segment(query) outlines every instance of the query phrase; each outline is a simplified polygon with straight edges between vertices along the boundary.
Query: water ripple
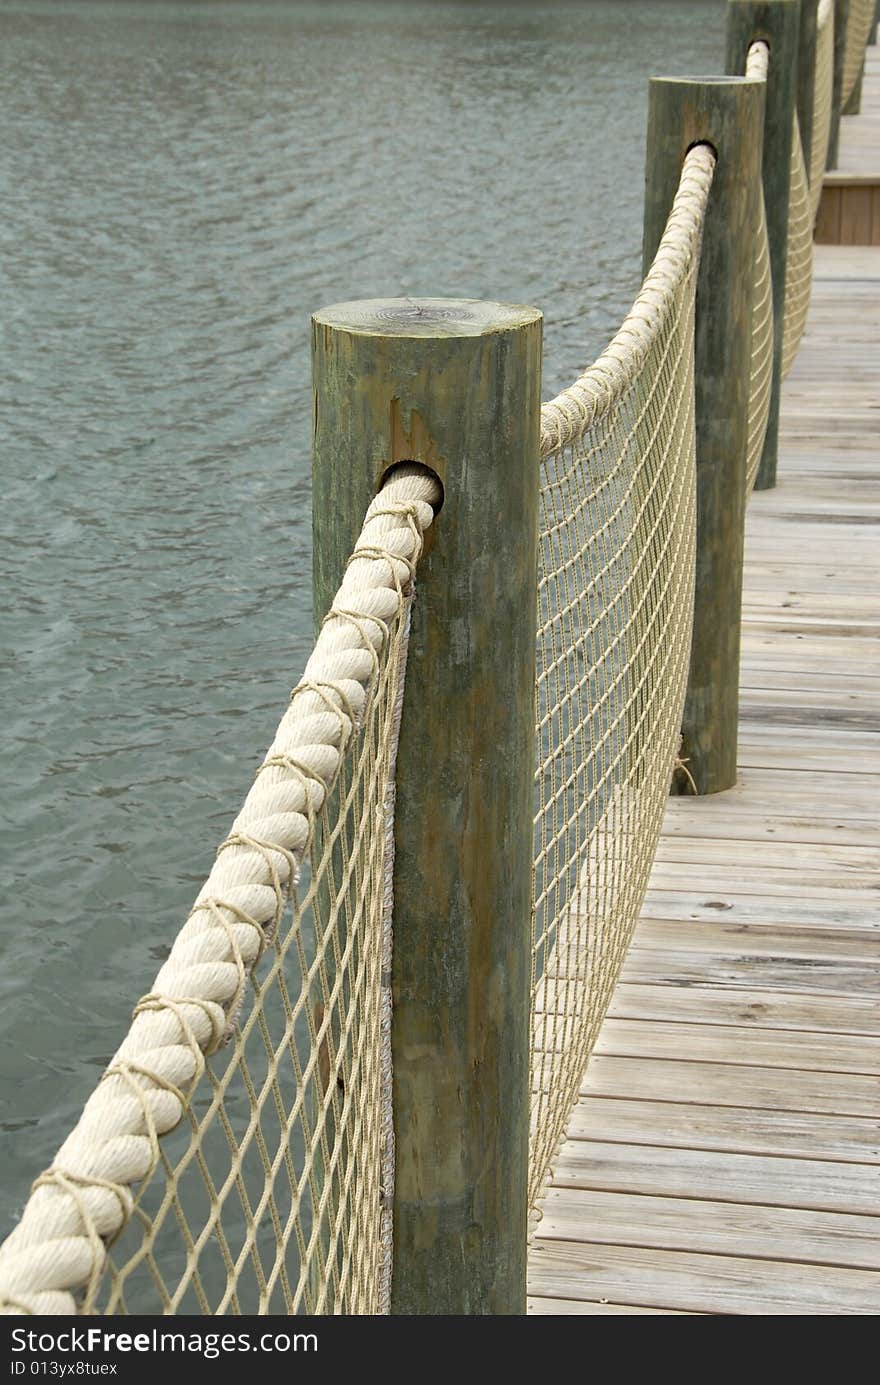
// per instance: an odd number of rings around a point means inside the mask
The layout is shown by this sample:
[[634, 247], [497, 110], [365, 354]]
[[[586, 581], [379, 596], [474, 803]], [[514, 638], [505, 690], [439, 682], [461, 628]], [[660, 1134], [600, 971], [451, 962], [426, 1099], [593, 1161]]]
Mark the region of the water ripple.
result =
[[0, 71], [3, 300], [0, 447], [4, 469], [0, 564], [4, 585], [2, 797], [0, 1032], [0, 1221], [7, 1221], [69, 1126], [187, 908], [267, 743], [311, 641], [309, 312], [330, 301], [418, 292], [536, 303], [546, 311], [545, 395], [562, 385], [605, 343], [637, 287], [647, 74], [677, 68], [683, 49], [698, 71], [721, 65], [723, 6], [715, 0], [575, 0], [571, 3], [149, 3], [145, 1], [0, 3]]

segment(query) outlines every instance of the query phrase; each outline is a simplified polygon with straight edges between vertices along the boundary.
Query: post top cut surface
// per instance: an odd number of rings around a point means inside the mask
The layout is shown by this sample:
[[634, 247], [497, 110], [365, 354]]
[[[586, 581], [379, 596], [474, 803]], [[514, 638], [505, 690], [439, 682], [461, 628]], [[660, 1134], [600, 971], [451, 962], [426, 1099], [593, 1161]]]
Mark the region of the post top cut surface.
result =
[[753, 86], [758, 85], [757, 80], [740, 75], [661, 75], [653, 76], [648, 80], [653, 84], [667, 84], [690, 85], [697, 84], [711, 86]]
[[541, 321], [542, 311], [530, 307], [477, 300], [407, 297], [352, 301], [329, 306], [314, 313], [312, 319], [315, 325], [335, 328], [360, 335], [411, 337], [468, 337], [508, 331]]

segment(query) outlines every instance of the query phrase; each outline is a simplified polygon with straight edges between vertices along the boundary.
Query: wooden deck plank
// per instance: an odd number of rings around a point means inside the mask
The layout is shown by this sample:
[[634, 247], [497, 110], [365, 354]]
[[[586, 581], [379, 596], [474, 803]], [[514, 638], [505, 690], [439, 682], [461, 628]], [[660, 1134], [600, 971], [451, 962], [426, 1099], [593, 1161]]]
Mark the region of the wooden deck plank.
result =
[[[616, 1015], [607, 1017], [594, 1050], [595, 1054], [654, 1059], [676, 1058], [683, 1052], [697, 1052], [702, 1061], [740, 1065], [880, 1076], [880, 1045], [865, 1042], [868, 1036], [834, 1031], [790, 1031], [744, 1025], [717, 1023], [710, 1019], [643, 1019]], [[568, 1040], [568, 1021], [554, 1009], [556, 997], [565, 993], [550, 990], [541, 1011], [542, 1023], [536, 1026], [534, 1046], [537, 1053], [564, 1048]]]
[[554, 1187], [577, 1187], [687, 1198], [699, 1195], [714, 1200], [875, 1215], [880, 1201], [880, 1165], [867, 1164], [648, 1145], [635, 1145], [580, 1139], [566, 1141], [557, 1159], [553, 1177]]
[[[702, 1106], [692, 1103], [661, 1102], [642, 1099], [610, 1098], [577, 1105], [568, 1129], [568, 1140], [593, 1139], [604, 1142], [751, 1154], [769, 1154], [789, 1157], [860, 1163], [880, 1161], [880, 1120], [876, 1117], [848, 1117], [752, 1108]], [[875, 1220], [876, 1252], [880, 1259], [880, 1220]], [[875, 1210], [880, 1214], [880, 1197]]]
[[804, 815], [815, 817], [821, 812], [831, 820], [844, 820], [848, 817], [876, 818], [877, 790], [876, 779], [868, 774], [857, 779], [855, 775], [849, 775], [844, 783], [835, 772], [808, 770], [796, 763], [785, 769], [752, 767], [740, 770], [738, 783], [723, 796], [732, 813], [743, 803], [760, 812], [792, 812], [792, 804]]
[[600, 1302], [554, 1298], [529, 1298], [527, 1311], [529, 1315], [603, 1315], [646, 1314], [693, 1315], [686, 1310], [678, 1309], [668, 1309], [609, 1303], [607, 1300]]
[[616, 988], [608, 1014], [612, 1018], [649, 1019], [744, 1025], [758, 1029], [780, 1029], [818, 1034], [830, 1033], [869, 1034], [880, 1036], [880, 1008], [872, 997], [847, 995], [843, 998], [805, 993], [789, 993], [776, 990], [746, 990], [733, 995], [727, 990], [712, 986], [677, 987], [654, 983], [636, 983], [623, 980]]
[[[744, 576], [739, 780], [735, 788], [706, 800], [671, 799], [641, 917], [559, 1153], [530, 1256], [530, 1312], [554, 1313], [874, 1314], [880, 1309], [880, 962], [880, 412], [880, 247], [818, 245], [806, 337], [783, 392], [778, 486], [749, 499]], [[880, 173], [880, 49], [873, 49], [866, 69], [863, 116], [843, 119], [841, 165], [851, 172]], [[583, 958], [550, 969], [544, 991], [549, 1045], [564, 987], [583, 975]]]
[[531, 1296], [601, 1299], [701, 1312], [755, 1315], [800, 1315], [875, 1314], [880, 1293], [880, 1274], [868, 1270], [799, 1264], [795, 1272], [790, 1262], [776, 1262], [740, 1257], [537, 1239], [531, 1257]]
[[635, 933], [634, 946], [674, 952], [690, 950], [715, 953], [746, 965], [757, 956], [774, 956], [779, 958], [838, 961], [858, 969], [863, 962], [867, 973], [876, 979], [878, 915], [870, 906], [857, 912], [852, 904], [844, 903], [837, 912], [836, 922], [827, 927], [809, 922], [827, 901], [821, 900], [812, 905], [797, 898], [787, 898], [777, 910], [761, 895], [727, 898], [722, 892], [704, 901], [696, 927], [692, 916], [681, 921], [675, 917], [682, 894], [655, 890], [645, 902], [642, 924]]
[[729, 1064], [714, 1064], [688, 1058], [658, 1060], [608, 1057], [597, 1053], [591, 1060], [581, 1090], [583, 1098], [598, 1095], [734, 1106], [743, 1108], [824, 1113], [842, 1116], [877, 1117], [877, 1083], [875, 1078], [844, 1074], [827, 1074], [788, 1069], [767, 1069]]
[[875, 44], [866, 49], [865, 67], [860, 115], [841, 116], [840, 144], [837, 170], [843, 175], [874, 176], [880, 183], [880, 101], [877, 96], [880, 91], [880, 48]]
[[698, 1052], [703, 1061], [833, 1072], [880, 1074], [880, 1046], [867, 1041], [865, 1036], [825, 1032], [817, 1037], [801, 1032], [755, 1030], [746, 1026], [608, 1018], [604, 1024], [595, 1052], [618, 1056], [677, 1057], [683, 1052]]
[[735, 990], [773, 987], [789, 993], [809, 993], [844, 997], [848, 995], [876, 998], [880, 981], [880, 966], [845, 963], [836, 959], [821, 961], [811, 957], [759, 956], [745, 958], [695, 950], [676, 952], [637, 947], [630, 954], [623, 975], [625, 979], [679, 987], [703, 984], [710, 977], [714, 986]]
[[[770, 878], [763, 882], [748, 871], [747, 862], [737, 883], [736, 867], [706, 866], [701, 870], [699, 861], [678, 861], [673, 868], [661, 861], [643, 906], [643, 918], [669, 918], [669, 907], [674, 899], [680, 899], [689, 911], [685, 918], [712, 918], [704, 909], [733, 914], [721, 922], [730, 931], [731, 922], [756, 922], [796, 928], [815, 920], [818, 927], [840, 928], [876, 930], [880, 923], [877, 896], [855, 885], [820, 885], [808, 874], [790, 871], [788, 878], [782, 868], [766, 871]], [[703, 895], [703, 901], [686, 899], [690, 895]], [[668, 931], [664, 939], [671, 943], [673, 934]], [[643, 936], [655, 930], [645, 927]]]
[[593, 1243], [640, 1246], [703, 1253], [874, 1269], [880, 1269], [880, 1236], [876, 1217], [780, 1208], [769, 1218], [766, 1206], [715, 1202], [695, 1198], [683, 1199], [576, 1189], [553, 1189], [548, 1194], [539, 1231], [541, 1241], [579, 1241], [584, 1224], [589, 1224]]
[[664, 840], [695, 842], [705, 837], [715, 840], [804, 844], [809, 843], [872, 847], [877, 837], [877, 823], [869, 818], [838, 821], [824, 817], [799, 817], [792, 814], [762, 812], [746, 801], [734, 808], [728, 804], [720, 813], [713, 813], [711, 808], [697, 819], [693, 814], [681, 817], [669, 811], [664, 828]]
[[[736, 849], [737, 864], [761, 871], [765, 867], [821, 872], [836, 872], [857, 882], [866, 881], [869, 889], [877, 879], [880, 868], [880, 849], [876, 846], [852, 846], [837, 843], [802, 845], [796, 842], [779, 843], [752, 839], [740, 841]], [[723, 863], [730, 860], [731, 849], [729, 838], [705, 836], [691, 839], [665, 835], [659, 844], [657, 860], [668, 863], [700, 866], [706, 862]]]

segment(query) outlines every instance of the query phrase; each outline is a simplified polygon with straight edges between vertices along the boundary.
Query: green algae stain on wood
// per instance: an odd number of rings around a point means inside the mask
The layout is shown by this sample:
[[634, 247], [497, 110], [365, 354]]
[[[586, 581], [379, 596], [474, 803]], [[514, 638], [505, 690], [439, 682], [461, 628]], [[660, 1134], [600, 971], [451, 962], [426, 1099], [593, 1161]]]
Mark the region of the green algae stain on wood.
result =
[[313, 331], [316, 404], [314, 494], [316, 615], [321, 618], [380, 477], [395, 461], [416, 460], [434, 467], [444, 484], [444, 501], [418, 574], [397, 771], [393, 1054], [396, 1155], [392, 1312], [404, 1314], [512, 1314], [525, 1312], [531, 880], [541, 315], [533, 309], [448, 300], [395, 300], [345, 305], [316, 314]]

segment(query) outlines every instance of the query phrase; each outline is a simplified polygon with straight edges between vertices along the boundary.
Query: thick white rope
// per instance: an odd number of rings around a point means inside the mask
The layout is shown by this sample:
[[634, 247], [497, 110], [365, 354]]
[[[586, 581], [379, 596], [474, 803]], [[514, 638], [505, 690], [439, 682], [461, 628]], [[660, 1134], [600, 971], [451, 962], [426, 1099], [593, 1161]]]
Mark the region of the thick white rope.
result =
[[421, 467], [398, 468], [371, 504], [341, 585], [272, 744], [206, 882], [149, 993], [137, 1006], [131, 1028], [48, 1171], [37, 1180], [19, 1223], [0, 1249], [0, 1313], [73, 1314], [78, 1291], [95, 1286], [106, 1261], [106, 1246], [130, 1218], [134, 1201], [132, 1187], [150, 1174], [159, 1159], [158, 1139], [179, 1124], [208, 1056], [230, 1038], [244, 998], [249, 973], [276, 929], [310, 839], [315, 815], [331, 791], [348, 744], [358, 729], [376, 677], [377, 655], [394, 620], [406, 617], [415, 566], [441, 494], [438, 481]]
[[541, 455], [542, 459], [577, 441], [623, 397], [644, 364], [650, 350], [677, 305], [676, 292], [699, 250], [703, 222], [716, 162], [711, 146], [700, 144], [689, 150], [683, 163], [679, 186], [656, 255], [630, 312], [604, 353], [570, 386], [541, 407]]
[[875, 0], [850, 0], [847, 21], [842, 78], [841, 103], [841, 114], [845, 110], [856, 86], [862, 69], [868, 37], [873, 23], [875, 8]]
[[748, 50], [744, 77], [751, 80], [767, 81], [769, 66], [769, 45], [763, 40], [757, 40], [751, 44]]

